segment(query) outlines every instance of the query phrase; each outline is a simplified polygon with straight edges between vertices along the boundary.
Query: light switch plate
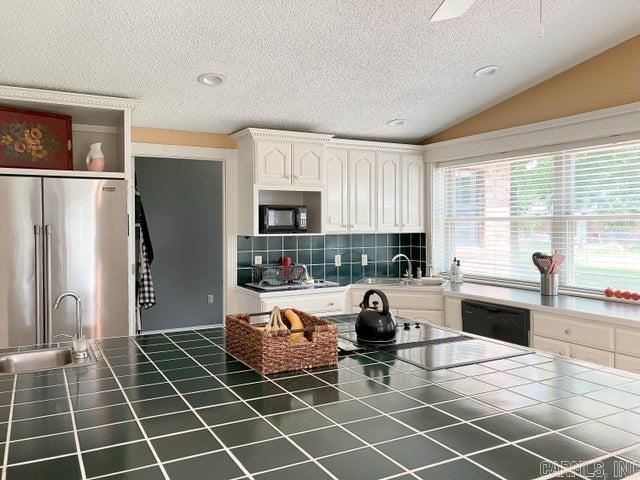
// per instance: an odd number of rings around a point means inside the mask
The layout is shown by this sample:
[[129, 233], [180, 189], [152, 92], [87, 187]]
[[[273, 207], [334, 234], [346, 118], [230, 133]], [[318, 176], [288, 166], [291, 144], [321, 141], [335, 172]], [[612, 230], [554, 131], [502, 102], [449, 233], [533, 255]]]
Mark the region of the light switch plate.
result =
[[213, 304], [214, 302], [214, 296], [212, 294], [208, 294], [207, 297], [207, 303], [209, 304]]
[[361, 265], [363, 266], [367, 266], [368, 264], [368, 256], [366, 254], [362, 254], [361, 257]]
[[341, 254], [340, 256], [339, 254], [334, 256], [334, 263], [336, 267], [340, 267], [341, 265]]
[[254, 258], [254, 265], [261, 265], [262, 263], [262, 256], [258, 255], [257, 254]]

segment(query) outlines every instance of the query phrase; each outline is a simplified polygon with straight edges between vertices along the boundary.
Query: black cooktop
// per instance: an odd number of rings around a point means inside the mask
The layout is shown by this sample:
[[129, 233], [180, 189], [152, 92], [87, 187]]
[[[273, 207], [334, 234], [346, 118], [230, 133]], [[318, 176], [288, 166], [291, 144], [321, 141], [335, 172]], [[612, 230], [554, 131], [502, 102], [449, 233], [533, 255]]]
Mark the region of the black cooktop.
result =
[[447, 368], [523, 355], [532, 352], [527, 348], [509, 345], [489, 339], [478, 338], [429, 324], [413, 322], [402, 317], [396, 317], [398, 324], [398, 328], [395, 342], [382, 345], [359, 344], [355, 330], [356, 313], [329, 317], [338, 324], [340, 338], [359, 346], [384, 351], [399, 359], [430, 370]]

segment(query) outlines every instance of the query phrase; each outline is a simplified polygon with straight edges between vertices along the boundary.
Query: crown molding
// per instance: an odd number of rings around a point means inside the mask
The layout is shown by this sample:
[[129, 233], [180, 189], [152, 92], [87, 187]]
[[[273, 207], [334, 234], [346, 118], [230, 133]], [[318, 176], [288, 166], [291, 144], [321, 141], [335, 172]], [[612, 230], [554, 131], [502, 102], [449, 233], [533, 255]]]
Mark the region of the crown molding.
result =
[[60, 91], [35, 89], [0, 85], [0, 99], [7, 100], [17, 100], [56, 104], [78, 106], [92, 107], [116, 110], [130, 110], [136, 107], [141, 101], [133, 99], [94, 95], [76, 93]]
[[296, 142], [316, 143], [321, 144], [327, 143], [333, 136], [328, 134], [320, 134], [305, 132], [301, 132], [281, 130], [264, 129], [256, 128], [247, 128], [229, 135], [235, 140], [240, 141], [249, 138], [256, 140], [284, 140]]
[[440, 162], [495, 155], [504, 156], [510, 152], [529, 151], [534, 152], [551, 146], [569, 148], [574, 144], [584, 145], [612, 137], [625, 136], [640, 132], [640, 101], [632, 103], [520, 126], [513, 127], [425, 145], [423, 145], [428, 161]]
[[422, 154], [424, 150], [422, 145], [417, 145], [394, 143], [380, 142], [376, 141], [358, 140], [332, 138], [328, 145], [329, 147], [358, 149], [406, 153], [411, 153]]
[[365, 150], [386, 151], [390, 152], [422, 154], [424, 150], [422, 145], [415, 145], [361, 140], [339, 139], [330, 134], [320, 134], [303, 132], [252, 128], [247, 128], [230, 135], [234, 140], [238, 142], [249, 139], [256, 140], [282, 140], [296, 142], [301, 142], [322, 144], [328, 147], [360, 149]]

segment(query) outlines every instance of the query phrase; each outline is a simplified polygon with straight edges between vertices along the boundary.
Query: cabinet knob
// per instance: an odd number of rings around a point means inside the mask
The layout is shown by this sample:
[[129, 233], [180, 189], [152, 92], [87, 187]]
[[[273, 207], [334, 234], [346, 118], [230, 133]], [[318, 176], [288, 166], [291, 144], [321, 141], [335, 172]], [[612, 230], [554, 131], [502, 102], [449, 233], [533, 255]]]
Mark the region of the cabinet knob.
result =
[[576, 355], [575, 354], [571, 354], [570, 357], [572, 358], [576, 358]]
[[294, 179], [298, 179], [300, 177], [298, 175], [294, 175]]
[[336, 305], [335, 304], [334, 302], [331, 302], [327, 305], [332, 306]]
[[571, 334], [571, 330], [569, 329], [565, 329], [564, 333], [567, 335], [570, 335]]

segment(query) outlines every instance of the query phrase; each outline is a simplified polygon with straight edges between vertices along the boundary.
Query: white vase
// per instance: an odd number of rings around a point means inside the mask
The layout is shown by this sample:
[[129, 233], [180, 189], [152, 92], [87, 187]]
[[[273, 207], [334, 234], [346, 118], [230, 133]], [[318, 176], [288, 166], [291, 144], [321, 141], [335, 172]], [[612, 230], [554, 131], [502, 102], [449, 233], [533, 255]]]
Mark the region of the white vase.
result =
[[94, 143], [90, 145], [89, 151], [86, 157], [86, 162], [87, 170], [91, 171], [100, 172], [104, 170], [105, 164], [105, 160], [104, 155], [101, 149], [102, 143]]

